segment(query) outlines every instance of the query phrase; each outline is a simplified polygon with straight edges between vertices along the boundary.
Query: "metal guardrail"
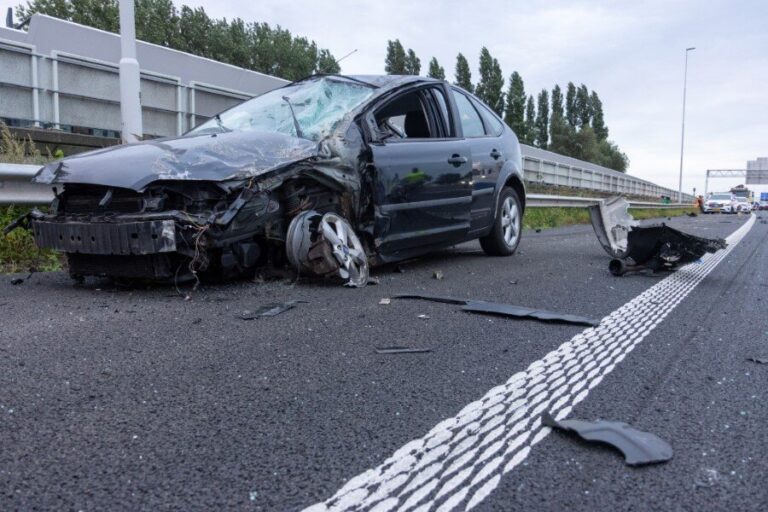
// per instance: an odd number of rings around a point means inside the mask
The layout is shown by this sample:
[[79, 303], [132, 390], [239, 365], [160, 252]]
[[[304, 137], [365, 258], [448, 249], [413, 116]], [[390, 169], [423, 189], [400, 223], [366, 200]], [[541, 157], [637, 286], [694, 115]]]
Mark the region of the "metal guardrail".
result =
[[[540, 194], [526, 194], [526, 206], [535, 207], [559, 207], [564, 208], [573, 207], [575, 208], [591, 206], [600, 203], [604, 198], [594, 198], [571, 196], [559, 196]], [[636, 201], [628, 201], [631, 208], [673, 208], [680, 207], [681, 203], [660, 203]], [[688, 206], [685, 202], [682, 206]]]
[[[44, 205], [50, 203], [53, 198], [52, 186], [31, 183], [31, 179], [41, 167], [34, 165], [10, 164], [0, 163], [0, 204], [35, 205]], [[597, 198], [562, 196], [539, 194], [527, 194], [527, 206], [540, 207], [586, 207], [598, 203], [601, 199]], [[675, 204], [667, 204], [647, 202], [630, 201], [630, 207], [658, 208], [673, 207]]]

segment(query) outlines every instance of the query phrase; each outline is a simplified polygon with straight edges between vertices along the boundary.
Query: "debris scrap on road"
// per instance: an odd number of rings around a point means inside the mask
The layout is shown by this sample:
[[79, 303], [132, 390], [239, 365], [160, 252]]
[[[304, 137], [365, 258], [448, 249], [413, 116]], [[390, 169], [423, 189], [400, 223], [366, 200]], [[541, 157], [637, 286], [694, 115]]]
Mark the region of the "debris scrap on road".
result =
[[748, 357], [747, 360], [758, 364], [768, 364], [768, 357]]
[[549, 427], [568, 432], [574, 432], [584, 440], [606, 443], [620, 450], [624, 455], [626, 464], [634, 466], [669, 461], [673, 456], [673, 449], [668, 443], [654, 434], [638, 430], [625, 423], [600, 420], [594, 422], [579, 420], [556, 420], [550, 413], [546, 412], [542, 416], [542, 424]]
[[641, 226], [628, 212], [629, 203], [623, 197], [614, 197], [601, 202], [597, 205], [589, 207], [591, 222], [598, 239], [607, 253], [613, 258], [609, 264], [609, 270], [613, 275], [620, 276], [630, 272], [646, 270], [673, 270], [680, 265], [690, 263], [699, 259], [706, 253], [713, 253], [726, 247], [726, 240], [702, 238], [679, 231], [664, 224]]
[[433, 351], [428, 348], [420, 348], [400, 347], [396, 346], [394, 347], [390, 347], [376, 348], [375, 350], [377, 354], [395, 354], [418, 353], [427, 353]]
[[527, 318], [550, 322], [566, 323], [579, 325], [598, 326], [600, 321], [576, 315], [566, 314], [508, 304], [489, 302], [485, 301], [417, 294], [396, 294], [393, 298], [408, 299], [417, 299], [458, 305], [462, 306], [462, 310], [472, 313], [482, 313], [517, 318]]
[[268, 304], [261, 307], [254, 311], [246, 310], [236, 316], [243, 320], [252, 320], [259, 317], [272, 317], [294, 308], [298, 303], [307, 303], [307, 301], [299, 300], [287, 301], [289, 302]]

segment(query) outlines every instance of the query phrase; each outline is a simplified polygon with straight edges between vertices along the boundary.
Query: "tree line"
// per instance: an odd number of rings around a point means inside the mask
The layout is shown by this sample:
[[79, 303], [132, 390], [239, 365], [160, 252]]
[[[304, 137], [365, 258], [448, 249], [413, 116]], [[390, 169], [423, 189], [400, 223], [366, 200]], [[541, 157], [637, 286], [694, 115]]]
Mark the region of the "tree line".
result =
[[[517, 135], [520, 142], [623, 172], [627, 170], [630, 161], [614, 142], [608, 140], [609, 130], [605, 123], [602, 103], [597, 93], [583, 84], [576, 86], [572, 81], [567, 84], [564, 95], [560, 85], [555, 85], [551, 92], [543, 88], [535, 97], [526, 93], [523, 79], [517, 70], [510, 75], [507, 88], [504, 92], [505, 80], [498, 60], [491, 55], [487, 48], [483, 47], [479, 57], [479, 81], [473, 85], [470, 64], [462, 53], [457, 54], [454, 77], [454, 83], [477, 96], [501, 116]], [[398, 39], [387, 42], [387, 53], [385, 59], [385, 71], [389, 74], [403, 74], [418, 75], [421, 69], [420, 60], [412, 49], [406, 50]], [[430, 61], [427, 76], [443, 80], [446, 72], [434, 56]]]
[[[136, 35], [138, 39], [289, 80], [295, 80], [317, 73], [338, 73], [341, 68], [329, 50], [319, 48], [315, 42], [304, 37], [296, 36], [279, 26], [272, 27], [266, 23], [254, 23], [235, 18], [231, 20], [211, 18], [202, 7], [193, 8], [186, 5], [176, 8], [172, 0], [135, 0]], [[17, 6], [17, 20], [22, 21], [35, 13], [45, 14], [77, 23], [112, 32], [119, 32], [119, 9], [117, 0], [27, 0], [26, 5]]]

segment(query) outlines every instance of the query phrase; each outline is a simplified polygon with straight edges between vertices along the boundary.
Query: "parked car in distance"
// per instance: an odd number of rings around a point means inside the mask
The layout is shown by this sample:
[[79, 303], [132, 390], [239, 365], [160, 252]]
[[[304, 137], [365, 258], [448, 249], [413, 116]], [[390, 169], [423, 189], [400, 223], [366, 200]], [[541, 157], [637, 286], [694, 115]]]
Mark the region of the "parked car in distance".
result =
[[759, 203], [759, 207], [758, 209], [762, 211], [764, 210], [768, 210], [768, 201], [760, 201]]
[[752, 211], [752, 206], [747, 198], [743, 197], [735, 196], [734, 213], [748, 213]]
[[370, 265], [405, 259], [476, 238], [488, 255], [508, 256], [518, 248], [526, 199], [520, 148], [516, 134], [486, 105], [470, 93], [444, 81], [416, 76], [359, 76], [317, 75], [266, 93], [220, 113], [181, 137], [152, 140], [84, 153], [46, 165], [34, 179], [60, 189], [48, 212], [32, 211], [30, 222], [38, 246], [66, 252], [70, 274], [78, 280], [88, 275], [167, 281], [193, 279], [201, 275], [223, 278], [252, 274], [261, 266], [289, 264], [302, 273], [334, 276], [355, 287], [366, 284]]
[[704, 201], [703, 210], [704, 213], [734, 213], [735, 201], [733, 194], [729, 192], [724, 192], [722, 193], [713, 193]]

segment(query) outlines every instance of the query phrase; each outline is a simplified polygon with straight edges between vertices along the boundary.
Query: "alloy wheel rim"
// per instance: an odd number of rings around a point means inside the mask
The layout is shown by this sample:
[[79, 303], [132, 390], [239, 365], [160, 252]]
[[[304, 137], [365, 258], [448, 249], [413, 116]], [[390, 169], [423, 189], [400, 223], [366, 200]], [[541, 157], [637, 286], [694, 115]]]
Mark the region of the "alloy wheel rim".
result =
[[519, 210], [516, 201], [514, 201], [512, 197], [507, 197], [504, 201], [502, 207], [502, 217], [501, 221], [503, 238], [507, 247], [513, 247], [515, 244], [519, 235], [520, 227], [520, 221]]

